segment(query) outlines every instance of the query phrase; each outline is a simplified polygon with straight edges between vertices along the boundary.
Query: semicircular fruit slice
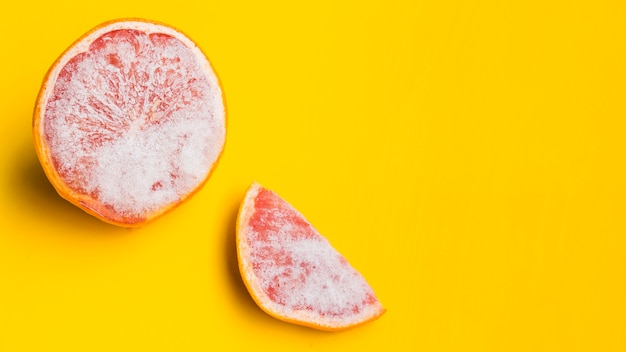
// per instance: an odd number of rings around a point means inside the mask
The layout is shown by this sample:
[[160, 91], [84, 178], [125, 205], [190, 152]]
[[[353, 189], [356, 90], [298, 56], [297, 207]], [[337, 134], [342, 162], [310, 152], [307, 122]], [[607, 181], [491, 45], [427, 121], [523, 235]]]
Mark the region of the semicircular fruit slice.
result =
[[343, 330], [375, 319], [381, 316], [385, 310], [365, 280], [298, 211], [272, 191], [265, 188], [254, 182], [247, 192], [239, 211], [237, 222], [237, 251], [240, 271], [247, 289], [257, 304], [268, 314], [284, 321], [328, 331]]
[[176, 29], [169, 26], [145, 20], [132, 19], [107, 22], [91, 30], [72, 45], [52, 65], [45, 78], [37, 100], [33, 120], [33, 129], [35, 148], [46, 175], [61, 196], [87, 212], [107, 222], [122, 226], [140, 226], [178, 205], [200, 188], [208, 178], [224, 148], [226, 129], [226, 115], [220, 83], [207, 58], [193, 41]]

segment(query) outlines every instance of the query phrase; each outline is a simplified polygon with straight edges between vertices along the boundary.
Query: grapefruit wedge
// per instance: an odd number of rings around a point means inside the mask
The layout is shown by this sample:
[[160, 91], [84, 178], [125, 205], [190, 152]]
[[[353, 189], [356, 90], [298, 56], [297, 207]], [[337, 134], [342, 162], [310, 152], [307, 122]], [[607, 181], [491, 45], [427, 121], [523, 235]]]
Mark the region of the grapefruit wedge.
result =
[[385, 310], [366, 281], [297, 210], [275, 193], [263, 187], [257, 183], [253, 183], [248, 190], [242, 203], [238, 214], [236, 239], [239, 268], [245, 285], [252, 297], [260, 308], [270, 315], [281, 320], [322, 330], [335, 331], [347, 329], [373, 320], [381, 316]]
[[124, 19], [104, 23], [89, 31], [68, 48], [52, 65], [45, 77], [36, 103], [33, 120], [33, 131], [35, 148], [45, 174], [61, 196], [85, 211], [109, 223], [129, 227], [142, 225], [180, 204], [203, 185], [216, 165], [225, 143], [226, 116], [221, 86], [207, 58], [194, 42], [178, 30], [167, 25], [139, 19]]

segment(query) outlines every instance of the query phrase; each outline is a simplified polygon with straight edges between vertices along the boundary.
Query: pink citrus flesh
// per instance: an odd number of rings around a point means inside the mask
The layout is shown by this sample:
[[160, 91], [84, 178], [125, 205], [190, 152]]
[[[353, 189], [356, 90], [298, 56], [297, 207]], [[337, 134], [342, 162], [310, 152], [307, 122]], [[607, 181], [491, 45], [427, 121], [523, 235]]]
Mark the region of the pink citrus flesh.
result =
[[107, 222], [122, 226], [139, 226], [159, 216], [183, 202], [203, 185], [216, 165], [225, 144], [226, 116], [221, 86], [207, 58], [194, 42], [178, 30], [166, 25], [145, 20], [133, 19], [107, 22], [91, 30], [66, 50], [48, 71], [38, 97], [33, 120], [33, 129], [36, 151], [47, 176], [60, 195], [87, 212]]
[[237, 250], [240, 271], [244, 282], [253, 299], [266, 313], [281, 320], [322, 330], [335, 331], [347, 329], [377, 319], [386, 311], [364, 278], [297, 210], [274, 192], [254, 183], [249, 189], [241, 205], [237, 222]]

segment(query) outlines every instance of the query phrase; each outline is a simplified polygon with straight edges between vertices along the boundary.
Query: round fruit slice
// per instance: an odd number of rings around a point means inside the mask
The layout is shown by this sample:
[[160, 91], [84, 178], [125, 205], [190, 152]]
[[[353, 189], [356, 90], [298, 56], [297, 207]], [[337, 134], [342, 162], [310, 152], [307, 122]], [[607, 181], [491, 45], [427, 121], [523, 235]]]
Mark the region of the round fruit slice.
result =
[[144, 20], [134, 19], [107, 22], [91, 30], [72, 45], [57, 59], [46, 75], [36, 103], [33, 124], [35, 149], [46, 175], [61, 196], [87, 212], [107, 222], [122, 226], [139, 226], [171, 209], [182, 202], [202, 186], [215, 166], [224, 147], [226, 130], [226, 115], [220, 84], [207, 58], [193, 41], [172, 27]]
[[343, 330], [375, 319], [381, 316], [385, 310], [366, 281], [297, 210], [273, 192], [255, 183], [248, 190], [240, 208], [237, 223], [237, 251], [240, 271], [247, 289], [257, 304], [268, 314], [284, 321], [328, 331]]

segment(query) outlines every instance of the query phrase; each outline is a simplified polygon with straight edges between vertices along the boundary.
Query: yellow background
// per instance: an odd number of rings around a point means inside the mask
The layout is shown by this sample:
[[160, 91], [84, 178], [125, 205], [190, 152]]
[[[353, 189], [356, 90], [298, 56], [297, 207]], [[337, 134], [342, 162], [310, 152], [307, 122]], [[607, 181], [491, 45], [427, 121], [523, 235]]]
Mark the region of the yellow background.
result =
[[[17, 2], [1, 11], [0, 126], [0, 351], [206, 351], [210, 350], [311, 351], [389, 350], [403, 351], [626, 351], [626, 6], [623, 1], [317, 1], [207, 2], [122, 1], [76, 1]], [[130, 230], [104, 224], [59, 198], [44, 176], [33, 150], [30, 127], [33, 105], [46, 69], [67, 46], [96, 24], [119, 17], [143, 17], [168, 23], [183, 30], [206, 51], [223, 82], [229, 113], [227, 145], [218, 168], [204, 188], [188, 202], [146, 227]], [[326, 333], [281, 322], [262, 313], [248, 296], [237, 270], [234, 241], [236, 211], [246, 189], [253, 179], [276, 191], [302, 212], [367, 279], [389, 311], [380, 320], [346, 332]]]

